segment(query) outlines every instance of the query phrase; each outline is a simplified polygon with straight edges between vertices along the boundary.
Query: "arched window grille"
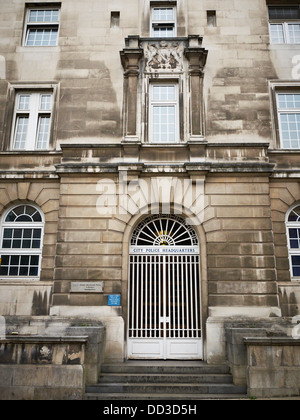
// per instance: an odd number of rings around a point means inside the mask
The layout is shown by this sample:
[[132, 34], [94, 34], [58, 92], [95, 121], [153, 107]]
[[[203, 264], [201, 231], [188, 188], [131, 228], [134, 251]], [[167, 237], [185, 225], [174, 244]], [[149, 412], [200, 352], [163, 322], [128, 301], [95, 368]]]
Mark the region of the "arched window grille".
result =
[[291, 271], [291, 275], [293, 280], [300, 280], [300, 204], [295, 207], [291, 209], [287, 216], [287, 228], [288, 244], [290, 265]]
[[0, 278], [18, 278], [31, 279], [38, 280], [40, 276], [42, 255], [44, 228], [44, 218], [42, 212], [36, 207], [32, 205], [19, 205], [12, 208], [4, 214], [1, 225], [1, 259]]
[[185, 220], [178, 216], [172, 215], [158, 216], [154, 215], [149, 217], [140, 224], [136, 229], [133, 234], [131, 242], [131, 246], [198, 246], [199, 244], [198, 238], [193, 228], [186, 224]]

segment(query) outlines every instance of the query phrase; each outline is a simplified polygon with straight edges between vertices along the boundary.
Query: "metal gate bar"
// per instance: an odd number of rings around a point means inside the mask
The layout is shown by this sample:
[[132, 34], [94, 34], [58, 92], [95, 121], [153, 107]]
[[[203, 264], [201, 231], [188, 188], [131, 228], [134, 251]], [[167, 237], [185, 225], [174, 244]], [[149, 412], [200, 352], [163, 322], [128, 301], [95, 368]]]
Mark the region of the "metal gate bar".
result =
[[139, 255], [130, 257], [129, 313], [129, 338], [201, 338], [200, 290], [199, 256], [179, 256]]

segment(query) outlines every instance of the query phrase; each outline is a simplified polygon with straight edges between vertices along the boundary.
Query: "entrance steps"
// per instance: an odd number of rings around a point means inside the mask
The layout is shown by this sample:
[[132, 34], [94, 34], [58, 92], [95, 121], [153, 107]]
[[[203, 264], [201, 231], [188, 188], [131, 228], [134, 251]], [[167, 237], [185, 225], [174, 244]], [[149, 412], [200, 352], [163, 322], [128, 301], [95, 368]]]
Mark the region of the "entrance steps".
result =
[[233, 379], [227, 366], [218, 366], [208, 365], [203, 362], [191, 362], [179, 361], [177, 362], [129, 361], [122, 364], [108, 364], [102, 366], [102, 372], [97, 385], [87, 386], [86, 389], [85, 400], [190, 400], [217, 399], [241, 399], [246, 398], [247, 387], [235, 386], [233, 383]]

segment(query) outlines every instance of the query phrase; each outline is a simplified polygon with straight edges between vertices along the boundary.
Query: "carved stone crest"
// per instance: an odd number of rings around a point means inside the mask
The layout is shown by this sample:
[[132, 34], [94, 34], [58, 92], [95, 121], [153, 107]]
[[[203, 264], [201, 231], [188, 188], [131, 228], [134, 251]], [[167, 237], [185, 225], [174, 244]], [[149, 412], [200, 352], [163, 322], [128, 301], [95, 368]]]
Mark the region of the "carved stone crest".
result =
[[179, 72], [183, 70], [183, 59], [184, 46], [178, 42], [159, 41], [157, 42], [151, 42], [147, 43], [144, 47], [144, 52], [146, 60], [146, 64], [145, 69], [146, 72], [171, 71], [175, 71]]

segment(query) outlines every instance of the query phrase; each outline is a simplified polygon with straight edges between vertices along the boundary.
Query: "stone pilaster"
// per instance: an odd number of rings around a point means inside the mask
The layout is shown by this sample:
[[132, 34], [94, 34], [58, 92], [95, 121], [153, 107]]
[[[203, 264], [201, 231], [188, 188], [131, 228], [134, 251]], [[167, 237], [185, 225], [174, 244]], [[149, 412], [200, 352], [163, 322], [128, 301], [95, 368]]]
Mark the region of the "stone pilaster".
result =
[[189, 42], [189, 46], [185, 49], [184, 53], [189, 62], [190, 99], [190, 140], [200, 140], [204, 138], [204, 129], [203, 106], [203, 85], [204, 69], [207, 59], [208, 51], [202, 47], [202, 38], [197, 35], [188, 37]]
[[124, 133], [123, 133], [125, 141], [138, 141], [137, 134], [137, 102], [138, 86], [140, 70], [140, 61], [143, 56], [143, 50], [139, 46], [139, 36], [131, 36], [126, 39], [126, 48], [120, 52], [121, 60], [124, 70]]

